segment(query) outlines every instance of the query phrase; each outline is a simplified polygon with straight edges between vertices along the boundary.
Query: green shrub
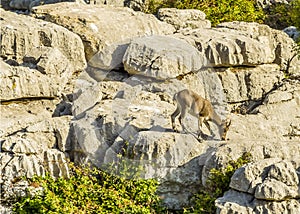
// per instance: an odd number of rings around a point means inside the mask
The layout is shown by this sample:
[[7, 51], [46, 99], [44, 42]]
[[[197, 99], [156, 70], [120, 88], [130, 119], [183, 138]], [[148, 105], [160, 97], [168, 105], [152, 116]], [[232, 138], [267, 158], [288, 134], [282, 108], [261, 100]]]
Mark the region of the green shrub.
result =
[[245, 164], [250, 162], [252, 155], [248, 152], [246, 152], [236, 160], [231, 160], [225, 168], [217, 169], [213, 169], [210, 171], [210, 175], [208, 179], [207, 178], [206, 188], [202, 190], [197, 194], [195, 195], [194, 200], [194, 205], [192, 209], [185, 210], [185, 213], [207, 213], [211, 214], [216, 213], [215, 200], [219, 197], [223, 196], [224, 193], [229, 190], [230, 179], [236, 170]]
[[207, 17], [212, 23], [213, 26], [219, 24], [220, 22], [235, 21], [246, 21], [250, 22], [254, 21], [258, 22], [262, 22], [264, 18], [264, 14], [261, 8], [257, 7], [256, 0], [150, 0], [150, 6], [147, 12], [156, 13], [158, 9], [164, 7], [168, 7], [182, 9], [198, 9], [206, 13]]
[[61, 213], [59, 214], [70, 213], [159, 213], [163, 210], [160, 204], [160, 198], [156, 195], [157, 181], [152, 179], [148, 180], [137, 179], [131, 180], [127, 180], [124, 178], [118, 177], [96, 169], [92, 170], [88, 168], [81, 168], [72, 166], [72, 175], [68, 178], [62, 178], [54, 179], [50, 176], [42, 177], [35, 177], [29, 181], [35, 184], [33, 186], [41, 186], [44, 188], [44, 192], [33, 197], [28, 196], [20, 199], [18, 201], [14, 206], [14, 212], [19, 213]]
[[272, 5], [268, 8], [265, 10], [266, 16], [265, 23], [273, 28], [278, 29], [284, 29], [284, 28], [292, 25], [297, 27], [299, 30], [300, 26], [300, 0], [294, 0], [290, 2], [290, 4], [279, 3]]

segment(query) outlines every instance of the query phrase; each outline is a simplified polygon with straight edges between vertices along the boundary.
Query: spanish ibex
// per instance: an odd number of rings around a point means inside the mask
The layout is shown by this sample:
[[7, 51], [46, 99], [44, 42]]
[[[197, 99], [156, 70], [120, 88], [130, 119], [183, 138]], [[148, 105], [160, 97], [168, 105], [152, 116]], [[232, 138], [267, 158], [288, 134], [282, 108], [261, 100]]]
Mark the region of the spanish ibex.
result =
[[227, 132], [229, 128], [231, 122], [229, 119], [222, 121], [220, 117], [216, 114], [210, 101], [204, 98], [192, 91], [187, 89], [184, 89], [174, 95], [174, 99], [177, 103], [177, 107], [175, 111], [171, 116], [172, 126], [173, 130], [177, 131], [175, 127], [175, 119], [180, 113], [179, 120], [180, 124], [183, 130], [183, 131], [187, 131], [183, 124], [183, 120], [188, 112], [189, 113], [194, 116], [198, 118], [198, 125], [199, 133], [198, 137], [203, 134], [200, 128], [202, 127], [203, 122], [207, 127], [210, 133], [213, 138], [215, 136], [208, 122], [209, 121], [214, 122], [218, 127], [220, 136], [222, 140], [225, 140]]

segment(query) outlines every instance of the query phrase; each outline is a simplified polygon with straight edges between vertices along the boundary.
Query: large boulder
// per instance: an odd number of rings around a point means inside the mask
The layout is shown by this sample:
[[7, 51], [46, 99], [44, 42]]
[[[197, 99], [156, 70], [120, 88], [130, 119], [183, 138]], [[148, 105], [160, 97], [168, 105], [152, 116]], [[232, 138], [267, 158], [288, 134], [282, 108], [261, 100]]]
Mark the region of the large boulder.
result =
[[[61, 58], [61, 54], [66, 57], [60, 59], [64, 65], [67, 64], [71, 65], [71, 68], [77, 71], [84, 70], [86, 63], [84, 56], [84, 51], [83, 44], [79, 36], [62, 27], [46, 21], [35, 19], [31, 17], [6, 11], [1, 11], [0, 15], [1, 19], [0, 21], [1, 29], [1, 50], [0, 55], [3, 59], [10, 60], [15, 60], [18, 64], [22, 64], [25, 56], [30, 53], [36, 52], [36, 48], [45, 47], [58, 49], [57, 51], [62, 53], [56, 56]], [[58, 53], [49, 53], [54, 57]]]
[[[299, 101], [300, 94], [299, 81], [295, 80], [288, 81], [285, 81], [277, 90], [273, 90], [266, 95], [264, 99], [256, 103], [252, 104], [251, 111], [244, 115], [231, 113], [232, 124], [227, 134], [227, 137], [232, 140], [237, 139], [267, 140], [292, 141], [290, 142], [300, 141], [299, 136], [300, 124], [299, 120], [300, 104], [300, 99]], [[288, 108], [288, 114], [286, 113]]]
[[67, 161], [68, 158], [65, 152], [69, 148], [66, 144], [69, 130], [68, 124], [72, 118], [68, 116], [62, 117], [51, 118], [52, 112], [55, 108], [55, 101], [47, 100], [37, 100], [33, 101], [27, 100], [27, 101], [14, 102], [2, 104], [1, 109], [1, 120], [0, 131], [1, 151], [0, 155], [1, 175], [0, 183], [1, 187], [1, 196], [6, 202], [14, 198], [20, 196], [18, 192], [26, 193], [26, 189], [28, 185], [21, 188], [20, 183], [16, 182], [20, 177], [25, 176], [30, 178], [36, 175], [43, 176], [46, 172], [55, 177], [65, 177], [69, 176], [69, 171]]
[[273, 89], [277, 85], [279, 85], [284, 77], [284, 73], [280, 69], [279, 65], [275, 64], [263, 64], [255, 67], [235, 68], [226, 68], [214, 69], [218, 74], [223, 86], [226, 96], [227, 102], [232, 103], [244, 102], [244, 101], [260, 99]]
[[158, 11], [158, 18], [162, 21], [166, 22], [173, 25], [176, 29], [176, 30], [180, 30], [186, 28], [193, 28], [191, 29], [198, 28], [210, 28], [211, 24], [209, 20], [205, 19], [206, 15], [206, 14], [199, 10], [193, 9], [186, 9], [166, 8], [160, 8]]
[[[257, 41], [265, 45], [265, 49], [269, 48], [271, 49], [271, 53], [275, 58], [273, 63], [280, 65], [281, 69], [286, 70], [288, 61], [296, 54], [296, 45], [294, 41], [287, 34], [282, 31], [273, 29], [266, 25], [256, 23], [236, 22], [229, 22], [223, 23], [218, 25], [217, 27], [220, 31], [224, 30], [225, 32], [229, 29], [236, 31], [239, 34], [244, 35]], [[300, 59], [296, 57], [291, 63], [288, 72], [290, 73], [299, 75], [300, 63]]]
[[170, 34], [174, 32], [174, 28], [172, 26], [158, 20], [152, 15], [134, 11], [128, 8], [94, 5], [80, 5], [72, 3], [57, 3], [59, 4], [39, 6], [34, 8], [33, 12], [36, 17], [39, 17], [62, 26], [79, 35], [84, 43], [85, 49], [85, 55], [91, 66], [106, 70], [110, 70], [122, 66], [122, 59], [128, 45], [133, 38], [156, 34]]
[[69, 61], [59, 50], [55, 48], [42, 47], [32, 49], [32, 52], [27, 54], [23, 59], [27, 66], [11, 66], [4, 62], [1, 57], [0, 62], [2, 70], [1, 79], [2, 86], [0, 90], [0, 98], [2, 101], [7, 100], [13, 100], [36, 97], [51, 99], [60, 96], [66, 84], [71, 77], [73, 71]]
[[248, 164], [238, 169], [231, 178], [230, 188], [233, 188], [222, 197], [217, 199], [216, 204], [218, 208], [218, 213], [239, 212], [242, 210], [248, 210], [248, 213], [259, 213], [263, 212], [268, 213], [298, 213], [300, 210], [300, 201], [298, 200], [300, 192], [299, 178], [297, 169], [299, 169], [299, 159], [295, 162], [288, 161], [277, 158], [269, 158]]
[[[203, 164], [202, 177], [202, 181], [205, 186], [211, 169], [216, 168], [221, 168], [226, 166], [230, 160], [236, 160], [241, 157], [243, 153], [248, 152], [251, 154], [253, 162], [262, 161], [259, 165], [264, 167], [267, 166], [262, 164], [268, 161], [269, 158], [290, 161], [297, 163], [299, 166], [299, 159], [300, 141], [287, 142], [272, 140], [274, 141], [254, 140], [255, 141], [247, 140], [241, 140], [232, 140], [227, 142], [229, 143], [219, 145], [207, 158]], [[254, 190], [250, 190], [249, 186], [249, 182], [245, 182], [240, 188], [244, 188], [250, 191], [254, 192]], [[254, 183], [254, 177], [249, 176], [252, 180]], [[262, 162], [265, 158], [265, 162]], [[258, 173], [257, 171], [252, 173]], [[256, 183], [260, 183], [258, 180]], [[251, 171], [249, 167], [249, 172]]]
[[[205, 53], [207, 59], [211, 66], [218, 67], [243, 66], [256, 66], [262, 64], [267, 64], [274, 63], [279, 65], [282, 69], [286, 70], [286, 62], [294, 56], [295, 52], [293, 50], [296, 44], [288, 35], [281, 31], [272, 29], [266, 25], [262, 25], [257, 23], [233, 22], [219, 24], [216, 28], [206, 29], [196, 29], [180, 31], [176, 36], [185, 39], [197, 48], [200, 52]], [[289, 72], [299, 74], [299, 68], [300, 64], [298, 59], [295, 58], [292, 62], [290, 66]]]
[[[9, 4], [10, 8], [14, 9], [25, 10], [30, 10], [34, 7], [39, 5], [48, 4], [52, 4], [60, 2], [81, 2], [77, 0], [48, 0], [44, 1], [38, 0], [11, 0]], [[82, 0], [82, 4], [84, 1]]]
[[129, 45], [125, 53], [123, 60], [125, 70], [131, 74], [140, 74], [144, 75], [163, 79], [174, 78], [180, 75], [184, 75], [191, 72], [195, 72], [199, 70], [206, 64], [205, 57], [198, 52], [197, 49], [192, 46], [183, 40], [176, 39], [170, 36], [150, 36], [148, 37], [143, 37], [133, 40]]

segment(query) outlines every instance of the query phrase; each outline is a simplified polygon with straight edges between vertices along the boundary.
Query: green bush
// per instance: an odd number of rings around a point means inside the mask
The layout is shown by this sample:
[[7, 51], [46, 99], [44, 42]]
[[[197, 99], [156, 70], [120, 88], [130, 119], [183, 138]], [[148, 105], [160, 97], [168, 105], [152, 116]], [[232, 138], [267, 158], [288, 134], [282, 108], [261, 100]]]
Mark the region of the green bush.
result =
[[185, 213], [203, 213], [207, 214], [207, 213], [211, 214], [216, 213], [215, 200], [219, 197], [223, 196], [224, 193], [229, 190], [230, 179], [236, 170], [242, 166], [250, 162], [252, 157], [249, 152], [246, 152], [236, 160], [231, 160], [225, 168], [217, 169], [213, 169], [210, 171], [210, 175], [206, 183], [206, 188], [202, 190], [197, 194], [195, 195], [194, 200], [194, 205], [192, 209], [185, 210]]
[[278, 29], [284, 29], [284, 28], [292, 25], [297, 27], [299, 30], [300, 26], [300, 0], [294, 0], [289, 3], [291, 4], [278, 3], [273, 5], [266, 9], [265, 14], [266, 12], [266, 16], [265, 23], [273, 28]]
[[182, 9], [198, 9], [206, 13], [207, 17], [212, 23], [213, 27], [221, 22], [234, 21], [246, 21], [250, 22], [254, 21], [262, 23], [264, 19], [264, 14], [261, 8], [258, 7], [255, 0], [150, 0], [149, 8], [147, 12], [156, 13], [158, 9], [164, 7], [168, 7]]
[[14, 212], [19, 213], [61, 213], [59, 214], [70, 213], [161, 213], [163, 209], [160, 204], [160, 198], [156, 195], [157, 181], [152, 179], [148, 180], [137, 179], [131, 180], [127, 180], [124, 178], [118, 177], [96, 169], [92, 170], [88, 168], [81, 168], [72, 166], [72, 175], [68, 178], [61, 178], [55, 179], [50, 176], [42, 177], [36, 177], [30, 180], [34, 186], [41, 186], [45, 189], [42, 194], [38, 194], [33, 197], [28, 196], [23, 198], [19, 198], [17, 203], [14, 206]]

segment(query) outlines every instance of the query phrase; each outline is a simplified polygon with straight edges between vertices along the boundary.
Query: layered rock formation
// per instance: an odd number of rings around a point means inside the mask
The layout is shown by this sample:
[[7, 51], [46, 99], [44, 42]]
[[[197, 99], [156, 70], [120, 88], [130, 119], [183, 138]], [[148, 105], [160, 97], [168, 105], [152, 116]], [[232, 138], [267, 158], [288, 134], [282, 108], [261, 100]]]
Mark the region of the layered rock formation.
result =
[[[226, 166], [230, 159], [236, 159], [247, 150], [253, 155], [253, 162], [237, 171], [231, 182], [232, 190], [217, 201], [218, 213], [244, 211], [273, 213], [280, 206], [279, 211], [285, 210], [297, 213], [299, 206], [299, 179], [296, 175], [299, 171], [300, 120], [300, 93], [299, 80], [300, 62], [293, 51], [294, 42], [284, 33], [259, 24], [238, 22], [223, 23], [213, 29], [200, 11], [160, 10], [160, 22], [156, 17], [121, 7], [80, 5], [71, 2], [34, 7], [32, 17], [1, 10], [1, 131], [0, 135], [1, 149], [0, 157], [2, 178], [3, 197], [7, 200], [15, 193], [8, 188], [12, 185], [20, 195], [27, 185], [12, 180], [21, 176], [43, 175], [47, 171], [55, 177], [68, 176], [67, 160], [82, 163], [90, 162], [104, 170], [120, 175], [121, 165], [125, 162], [131, 169], [144, 169], [139, 172], [143, 178], [158, 178], [161, 184], [158, 192], [164, 199], [164, 204], [171, 209], [180, 209], [188, 205], [192, 195], [205, 185], [210, 169]], [[208, 136], [208, 129], [202, 128], [207, 135], [204, 139], [197, 139], [197, 119], [189, 115], [184, 122], [190, 133], [175, 133], [171, 128], [170, 116], [176, 107], [173, 98], [174, 93], [186, 88], [191, 89], [211, 101], [216, 111], [222, 119], [230, 118], [232, 122], [225, 141], [221, 142], [217, 132], [217, 127], [212, 124], [217, 137]], [[179, 19], [187, 20], [184, 25]]]

